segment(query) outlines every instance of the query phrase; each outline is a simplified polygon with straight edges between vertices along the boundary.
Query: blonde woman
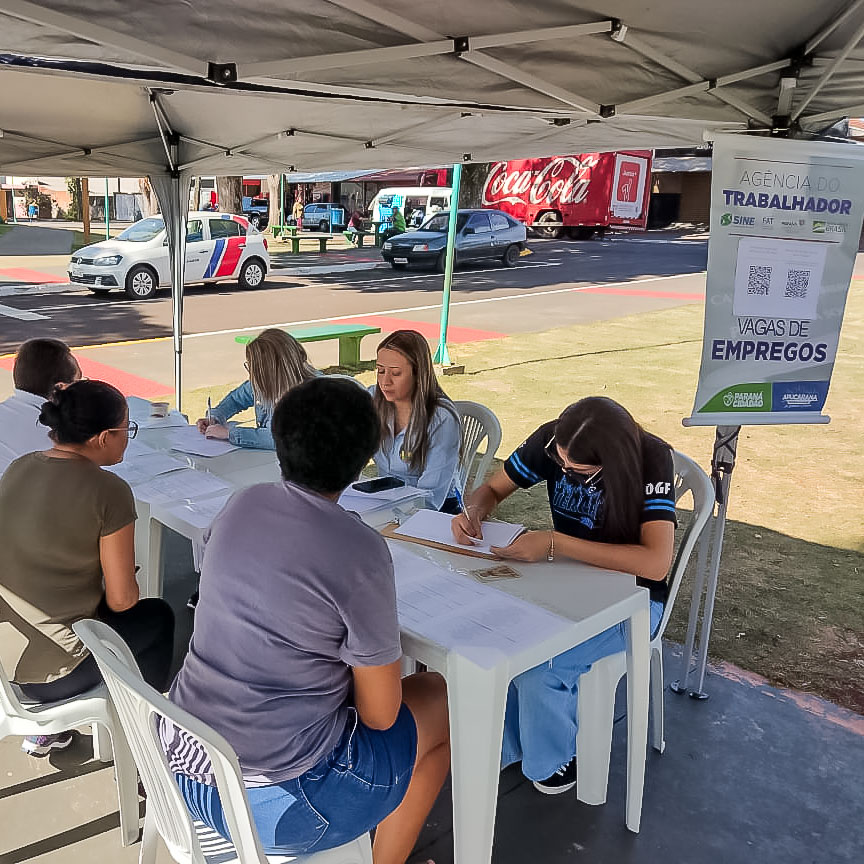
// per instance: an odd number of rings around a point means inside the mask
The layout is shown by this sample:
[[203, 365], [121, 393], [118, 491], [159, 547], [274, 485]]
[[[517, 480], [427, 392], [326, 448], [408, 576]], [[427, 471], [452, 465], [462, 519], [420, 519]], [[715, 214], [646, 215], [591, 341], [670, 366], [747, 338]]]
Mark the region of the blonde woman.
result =
[[[263, 449], [275, 449], [270, 427], [274, 406], [283, 395], [298, 384], [322, 374], [309, 363], [304, 347], [289, 334], [281, 330], [271, 328], [264, 331], [247, 345], [245, 367], [250, 378], [232, 391], [214, 408], [208, 412], [210, 416], [197, 420], [198, 429], [208, 437], [227, 440], [240, 447]], [[256, 428], [227, 423], [237, 413], [255, 406]]]
[[454, 483], [459, 465], [461, 433], [458, 411], [437, 382], [428, 343], [420, 333], [410, 330], [400, 330], [389, 335], [380, 343], [377, 353], [377, 384], [369, 388], [381, 423], [382, 441], [373, 458], [380, 476], [391, 476], [430, 492], [429, 504], [436, 509], [453, 514], [460, 512], [461, 493]]

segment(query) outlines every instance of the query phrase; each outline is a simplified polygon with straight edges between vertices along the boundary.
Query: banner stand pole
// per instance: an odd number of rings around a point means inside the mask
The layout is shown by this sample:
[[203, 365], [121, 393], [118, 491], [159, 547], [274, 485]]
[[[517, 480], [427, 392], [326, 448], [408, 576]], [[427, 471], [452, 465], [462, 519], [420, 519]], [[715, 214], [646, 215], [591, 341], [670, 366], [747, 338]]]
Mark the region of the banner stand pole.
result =
[[[725, 528], [732, 474], [735, 465], [740, 426], [717, 426], [711, 464], [711, 480], [715, 490], [715, 508], [710, 531], [704, 531], [700, 540], [696, 574], [693, 587], [685, 648], [682, 657], [682, 678], [671, 683], [669, 689], [678, 694], [687, 692], [691, 698], [702, 700], [710, 697], [704, 690], [708, 646], [710, 638]], [[693, 663], [697, 626], [699, 631], [698, 659], [694, 670]], [[691, 676], [695, 670], [698, 680], [695, 689], [689, 689]]]

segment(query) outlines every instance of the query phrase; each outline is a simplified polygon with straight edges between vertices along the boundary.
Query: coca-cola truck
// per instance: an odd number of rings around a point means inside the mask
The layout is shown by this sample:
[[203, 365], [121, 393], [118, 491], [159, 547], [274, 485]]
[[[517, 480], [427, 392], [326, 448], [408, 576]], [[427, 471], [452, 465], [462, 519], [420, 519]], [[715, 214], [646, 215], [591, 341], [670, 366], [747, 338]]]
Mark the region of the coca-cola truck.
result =
[[494, 163], [483, 187], [483, 206], [502, 210], [525, 224], [541, 236], [556, 238], [567, 232], [576, 239], [586, 239], [611, 227], [641, 231], [646, 226], [651, 184], [651, 150], [633, 150], [516, 160]]

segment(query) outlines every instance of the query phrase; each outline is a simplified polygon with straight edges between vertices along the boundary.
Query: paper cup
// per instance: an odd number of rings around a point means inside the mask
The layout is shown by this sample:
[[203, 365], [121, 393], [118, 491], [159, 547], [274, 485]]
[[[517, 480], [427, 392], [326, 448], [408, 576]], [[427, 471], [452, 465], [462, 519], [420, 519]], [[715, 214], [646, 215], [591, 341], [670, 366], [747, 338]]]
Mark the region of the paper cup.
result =
[[150, 402], [150, 416], [154, 418], [163, 418], [167, 416], [169, 412], [169, 402]]

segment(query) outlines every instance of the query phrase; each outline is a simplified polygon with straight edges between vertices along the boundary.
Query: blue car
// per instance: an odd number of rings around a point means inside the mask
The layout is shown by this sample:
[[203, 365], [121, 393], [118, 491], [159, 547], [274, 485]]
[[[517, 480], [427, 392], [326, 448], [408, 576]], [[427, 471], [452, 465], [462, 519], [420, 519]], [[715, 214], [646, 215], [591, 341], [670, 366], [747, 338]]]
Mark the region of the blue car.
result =
[[339, 205], [330, 203], [315, 203], [304, 206], [302, 226], [304, 230], [318, 231], [324, 233], [343, 231], [347, 224], [345, 208]]
[[[456, 264], [486, 259], [498, 259], [506, 266], [512, 266], [516, 264], [525, 245], [527, 234], [525, 226], [502, 211], [501, 210], [459, 210], [457, 215], [455, 248]], [[413, 263], [435, 267], [441, 273], [444, 269], [448, 226], [450, 215], [447, 211], [437, 213], [421, 225], [419, 229], [395, 235], [383, 243], [382, 256], [395, 269], [402, 269]]]

